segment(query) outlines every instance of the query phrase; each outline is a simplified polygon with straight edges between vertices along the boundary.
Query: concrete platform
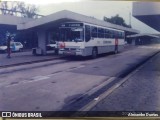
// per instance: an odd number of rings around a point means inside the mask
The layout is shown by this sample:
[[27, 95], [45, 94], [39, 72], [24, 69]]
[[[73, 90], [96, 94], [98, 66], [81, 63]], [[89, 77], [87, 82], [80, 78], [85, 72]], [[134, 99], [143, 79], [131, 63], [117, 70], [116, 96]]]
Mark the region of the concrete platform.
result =
[[26, 64], [30, 64], [34, 62], [40, 62], [50, 60], [54, 59], [53, 60], [58, 58], [60, 57], [56, 55], [55, 56], [54, 51], [48, 52], [48, 54], [44, 56], [36, 56], [32, 55], [32, 52], [31, 51], [27, 51], [25, 52], [21, 52], [11, 53], [11, 58], [7, 58], [7, 54], [6, 53], [4, 54], [0, 54], [0, 68], [3, 67], [11, 66], [13, 65]]

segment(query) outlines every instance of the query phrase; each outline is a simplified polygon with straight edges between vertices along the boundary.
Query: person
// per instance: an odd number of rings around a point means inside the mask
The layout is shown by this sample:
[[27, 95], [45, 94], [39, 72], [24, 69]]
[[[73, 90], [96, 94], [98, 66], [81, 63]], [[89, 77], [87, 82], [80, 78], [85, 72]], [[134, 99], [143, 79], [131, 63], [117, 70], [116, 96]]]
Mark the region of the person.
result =
[[10, 34], [7, 38], [7, 58], [11, 58], [11, 48], [10, 47], [11, 37]]

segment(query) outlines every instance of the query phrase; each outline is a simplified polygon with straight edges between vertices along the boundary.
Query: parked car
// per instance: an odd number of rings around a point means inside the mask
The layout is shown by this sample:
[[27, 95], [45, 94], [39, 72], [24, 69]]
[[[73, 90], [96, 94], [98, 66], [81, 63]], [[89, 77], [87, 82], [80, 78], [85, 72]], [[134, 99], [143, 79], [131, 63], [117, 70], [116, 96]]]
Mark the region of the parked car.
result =
[[1, 47], [0, 45], [0, 53], [4, 53], [7, 52], [7, 46], [6, 45], [2, 45]]
[[58, 53], [58, 42], [56, 40], [55, 42], [51, 44], [47, 44], [46, 46], [46, 50], [49, 51], [50, 50], [54, 50], [57, 55]]
[[[15, 52], [20, 51], [18, 52], [23, 51], [23, 46], [21, 42], [11, 42], [10, 47], [12, 52]], [[3, 53], [1, 52], [6, 53], [7, 51], [7, 45], [2, 45], [4, 46], [0, 46], [0, 52]]]
[[19, 51], [19, 52], [23, 51], [23, 46], [21, 42], [11, 42], [11, 50], [12, 52], [16, 52]]
[[46, 51], [54, 50], [58, 47], [57, 46], [56, 44], [47, 44], [46, 49], [48, 50]]

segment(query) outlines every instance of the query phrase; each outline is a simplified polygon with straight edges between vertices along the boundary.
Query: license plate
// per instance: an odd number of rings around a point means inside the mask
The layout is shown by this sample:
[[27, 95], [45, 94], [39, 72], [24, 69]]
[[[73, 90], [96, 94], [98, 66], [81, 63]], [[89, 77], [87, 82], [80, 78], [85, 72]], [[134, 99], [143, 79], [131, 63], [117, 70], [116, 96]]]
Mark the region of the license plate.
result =
[[75, 53], [71, 51], [68, 51], [64, 53], [71, 55], [74, 55]]

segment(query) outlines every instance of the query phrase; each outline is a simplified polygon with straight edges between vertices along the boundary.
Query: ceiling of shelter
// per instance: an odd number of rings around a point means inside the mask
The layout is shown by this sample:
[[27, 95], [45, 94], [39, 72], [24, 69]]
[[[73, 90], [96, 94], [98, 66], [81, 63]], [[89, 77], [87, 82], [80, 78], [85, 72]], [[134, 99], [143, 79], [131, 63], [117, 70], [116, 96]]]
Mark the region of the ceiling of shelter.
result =
[[136, 18], [149, 26], [156, 30], [160, 31], [160, 15], [142, 15], [140, 16], [133, 16]]

